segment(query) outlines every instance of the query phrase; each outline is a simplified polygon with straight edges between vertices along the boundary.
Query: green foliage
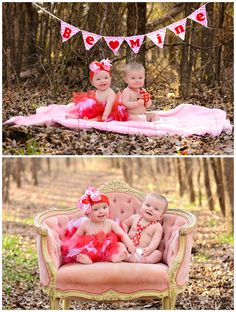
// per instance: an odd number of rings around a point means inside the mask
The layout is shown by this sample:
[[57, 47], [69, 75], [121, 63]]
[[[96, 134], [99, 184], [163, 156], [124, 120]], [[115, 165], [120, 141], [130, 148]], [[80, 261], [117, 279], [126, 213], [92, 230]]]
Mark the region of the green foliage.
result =
[[234, 246], [234, 238], [233, 234], [221, 234], [219, 237], [219, 242], [222, 244], [228, 244], [232, 246]]
[[27, 284], [27, 289], [32, 289], [38, 278], [37, 273], [35, 269], [37, 265], [37, 254], [34, 247], [29, 239], [26, 239], [26, 237], [10, 235], [4, 235], [3, 238], [2, 248], [3, 250], [3, 290], [7, 295], [11, 296], [12, 291], [18, 284], [18, 286]]
[[26, 142], [26, 148], [20, 148], [19, 153], [21, 155], [41, 155], [42, 153], [42, 151], [38, 145], [38, 143], [34, 140], [33, 139]]
[[214, 227], [219, 225], [219, 223], [217, 219], [211, 219], [206, 221], [208, 227]]
[[196, 257], [198, 261], [202, 262], [206, 262], [210, 260], [211, 258], [211, 256], [207, 254], [202, 252], [198, 252], [196, 256], [194, 257]]

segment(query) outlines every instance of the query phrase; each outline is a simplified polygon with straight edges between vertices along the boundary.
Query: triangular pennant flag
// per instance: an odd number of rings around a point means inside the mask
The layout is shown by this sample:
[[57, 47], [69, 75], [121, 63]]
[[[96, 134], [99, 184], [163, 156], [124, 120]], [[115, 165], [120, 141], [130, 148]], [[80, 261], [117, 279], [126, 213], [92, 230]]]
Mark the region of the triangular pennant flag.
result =
[[168, 26], [167, 27], [178, 36], [183, 40], [185, 39], [186, 23], [186, 18], [183, 19], [172, 24]]
[[206, 27], [207, 27], [207, 15], [206, 6], [204, 5], [202, 6], [186, 18], [192, 19], [193, 21], [197, 22]]
[[138, 36], [133, 36], [125, 37], [125, 39], [128, 44], [133, 51], [134, 53], [138, 53], [142, 44], [142, 43], [144, 39], [144, 35], [136, 35]]
[[64, 42], [71, 38], [73, 36], [81, 30], [63, 21], [61, 21], [61, 32], [62, 42]]
[[146, 35], [149, 39], [153, 41], [153, 43], [157, 45], [159, 48], [163, 48], [165, 37], [166, 32], [166, 28], [163, 28], [165, 29], [161, 29], [147, 34]]
[[117, 54], [118, 51], [125, 38], [123, 37], [117, 37], [108, 36], [104, 37], [104, 39], [106, 42], [108, 46], [113, 52], [115, 54]]
[[83, 41], [84, 39], [85, 48], [86, 50], [90, 50], [97, 42], [102, 36], [92, 33], [86, 31], [82, 31]]

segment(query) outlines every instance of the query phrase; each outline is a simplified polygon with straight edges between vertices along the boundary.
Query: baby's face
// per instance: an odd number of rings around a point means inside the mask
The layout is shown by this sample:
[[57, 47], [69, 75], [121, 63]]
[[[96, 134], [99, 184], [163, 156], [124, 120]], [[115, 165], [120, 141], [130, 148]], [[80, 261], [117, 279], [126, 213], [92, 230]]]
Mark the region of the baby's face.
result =
[[96, 89], [100, 91], [104, 91], [108, 89], [111, 85], [111, 77], [109, 73], [103, 70], [98, 71], [100, 72], [94, 74], [93, 79], [91, 81], [92, 84]]
[[144, 86], [145, 77], [145, 73], [144, 70], [131, 70], [127, 72], [125, 76], [125, 82], [132, 88], [138, 89], [139, 88]]
[[100, 203], [92, 205], [90, 215], [89, 213], [89, 218], [94, 222], [100, 222], [104, 221], [109, 218], [109, 207], [107, 203]]
[[165, 212], [166, 209], [164, 201], [155, 197], [150, 195], [146, 197], [140, 209], [140, 214], [143, 218], [149, 222], [158, 221], [160, 220]]

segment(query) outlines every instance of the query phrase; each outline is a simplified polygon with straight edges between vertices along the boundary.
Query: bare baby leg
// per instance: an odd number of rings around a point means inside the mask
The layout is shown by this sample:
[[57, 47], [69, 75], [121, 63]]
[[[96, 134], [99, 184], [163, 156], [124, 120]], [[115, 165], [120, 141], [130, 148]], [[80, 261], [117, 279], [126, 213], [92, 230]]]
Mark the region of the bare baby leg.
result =
[[143, 255], [140, 262], [143, 263], [154, 263], [152, 264], [160, 262], [160, 261], [162, 257], [162, 253], [158, 250], [153, 251], [150, 255], [144, 257]]
[[119, 242], [118, 245], [119, 243], [119, 248], [117, 253], [112, 256], [111, 261], [114, 263], [121, 262], [127, 260], [129, 254], [127, 250], [125, 245], [124, 244]]
[[82, 254], [78, 254], [76, 258], [77, 262], [84, 264], [89, 264], [93, 263], [91, 259], [86, 255]]
[[146, 112], [146, 117], [148, 122], [153, 122], [158, 120], [161, 118], [159, 118], [157, 113], [150, 112]]

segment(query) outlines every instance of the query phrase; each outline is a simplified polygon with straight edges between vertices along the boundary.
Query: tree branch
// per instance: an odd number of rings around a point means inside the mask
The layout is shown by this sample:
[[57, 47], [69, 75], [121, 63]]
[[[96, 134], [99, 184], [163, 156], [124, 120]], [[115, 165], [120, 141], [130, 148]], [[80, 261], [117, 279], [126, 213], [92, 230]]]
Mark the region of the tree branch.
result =
[[184, 3], [179, 3], [175, 5], [172, 11], [170, 11], [167, 15], [163, 16], [162, 17], [157, 19], [152, 22], [147, 23], [146, 25], [146, 29], [147, 31], [151, 31], [158, 26], [159, 26], [167, 22], [171, 19], [175, 17], [180, 13], [183, 11], [184, 7]]

